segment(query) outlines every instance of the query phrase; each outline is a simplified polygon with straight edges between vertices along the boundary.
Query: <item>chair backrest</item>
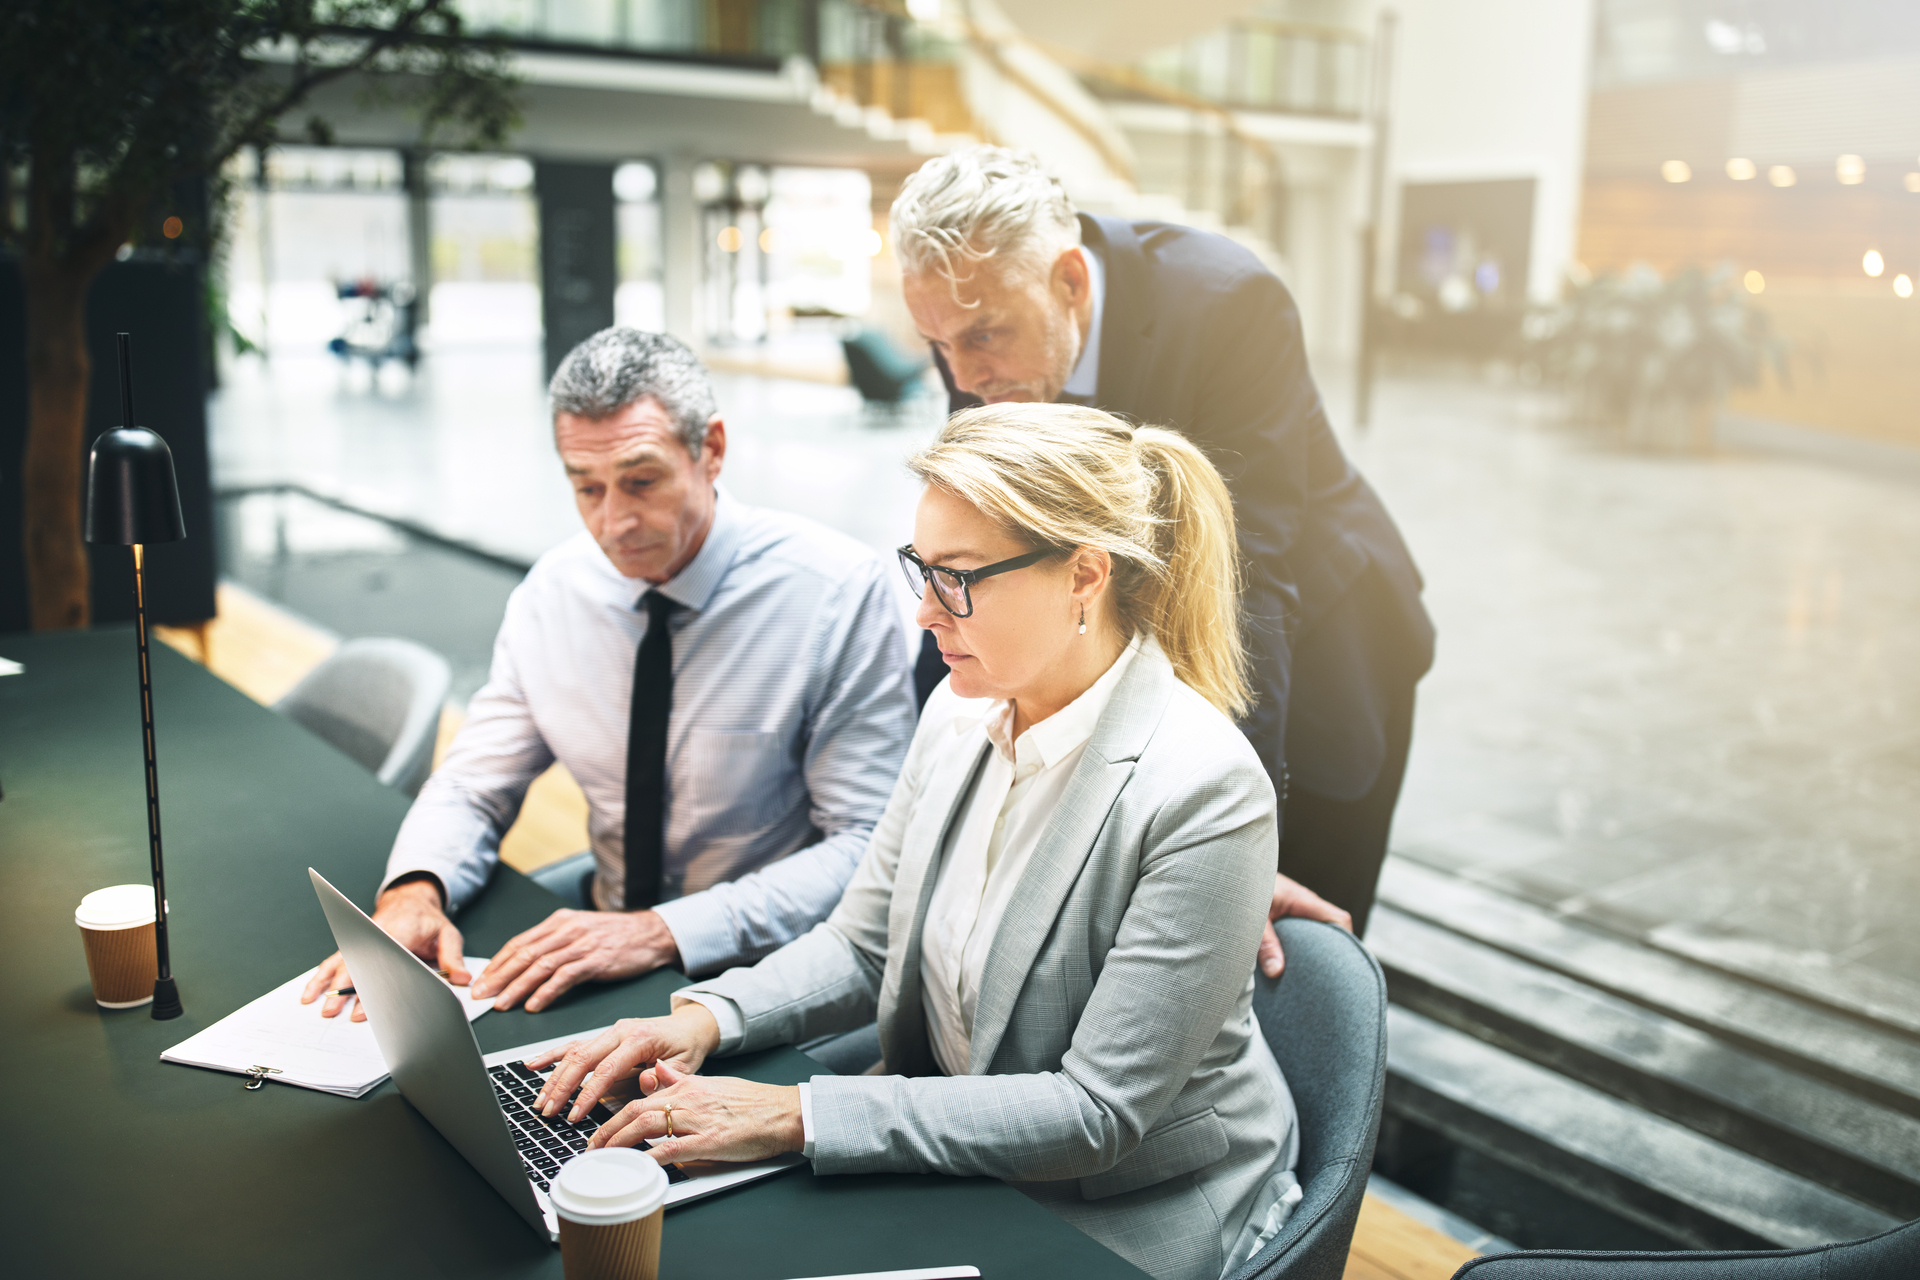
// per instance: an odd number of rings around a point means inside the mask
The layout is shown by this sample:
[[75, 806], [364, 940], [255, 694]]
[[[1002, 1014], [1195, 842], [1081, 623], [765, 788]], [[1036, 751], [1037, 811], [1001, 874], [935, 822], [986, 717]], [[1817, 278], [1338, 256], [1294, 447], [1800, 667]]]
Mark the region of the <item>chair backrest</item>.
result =
[[430, 772], [440, 716], [450, 685], [450, 667], [440, 655], [411, 641], [391, 638], [361, 638], [347, 641], [273, 706], [370, 770], [383, 783], [410, 796], [416, 795]]
[[1296, 1106], [1301, 1144], [1296, 1173], [1304, 1194], [1278, 1235], [1240, 1270], [1235, 1280], [1339, 1280], [1343, 1276], [1379, 1128], [1384, 1096], [1387, 994], [1380, 966], [1365, 946], [1348, 932], [1328, 924], [1288, 918], [1277, 923], [1287, 965], [1279, 980], [1256, 979], [1254, 1009], [1265, 1037], [1288, 1082]]
[[1771, 1251], [1587, 1252], [1548, 1250], [1506, 1253], [1470, 1260], [1455, 1273], [1455, 1280], [1907, 1280], [1920, 1275], [1920, 1220], [1863, 1240], [1799, 1249]]
[[889, 402], [900, 400], [929, 366], [930, 360], [918, 360], [900, 353], [881, 332], [871, 329], [864, 329], [854, 335], [843, 339], [842, 343], [851, 381], [866, 400]]

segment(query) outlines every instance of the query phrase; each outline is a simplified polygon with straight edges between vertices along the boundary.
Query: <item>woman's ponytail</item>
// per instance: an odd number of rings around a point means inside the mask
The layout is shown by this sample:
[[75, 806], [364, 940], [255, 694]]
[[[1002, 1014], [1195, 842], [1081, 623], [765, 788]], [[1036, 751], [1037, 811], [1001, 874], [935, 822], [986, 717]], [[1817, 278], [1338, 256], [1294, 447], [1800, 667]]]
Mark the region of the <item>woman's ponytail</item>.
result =
[[1156, 427], [1136, 428], [1135, 445], [1154, 478], [1155, 550], [1168, 572], [1143, 580], [1139, 610], [1182, 680], [1236, 720], [1252, 707], [1252, 698], [1241, 634], [1239, 557], [1231, 496], [1219, 473], [1200, 450], [1179, 433]]
[[1224, 481], [1202, 452], [1174, 430], [1133, 426], [1089, 406], [1009, 403], [969, 409], [951, 417], [934, 441], [908, 462], [919, 477], [968, 501], [1034, 547], [1097, 547], [1110, 554], [1117, 620], [1124, 632], [1147, 630], [1154, 634], [1180, 679], [1229, 716], [1240, 719], [1253, 703], [1240, 631], [1239, 561], [1232, 503]]

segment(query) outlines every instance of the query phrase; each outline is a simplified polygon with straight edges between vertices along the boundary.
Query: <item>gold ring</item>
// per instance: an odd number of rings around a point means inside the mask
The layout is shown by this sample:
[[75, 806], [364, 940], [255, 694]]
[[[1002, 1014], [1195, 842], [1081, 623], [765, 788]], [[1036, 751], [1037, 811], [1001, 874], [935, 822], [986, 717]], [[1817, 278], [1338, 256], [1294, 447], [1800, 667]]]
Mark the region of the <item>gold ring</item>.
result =
[[670, 1138], [674, 1137], [673, 1112], [673, 1108], [671, 1104], [667, 1104], [664, 1109], [666, 1129], [666, 1136]]

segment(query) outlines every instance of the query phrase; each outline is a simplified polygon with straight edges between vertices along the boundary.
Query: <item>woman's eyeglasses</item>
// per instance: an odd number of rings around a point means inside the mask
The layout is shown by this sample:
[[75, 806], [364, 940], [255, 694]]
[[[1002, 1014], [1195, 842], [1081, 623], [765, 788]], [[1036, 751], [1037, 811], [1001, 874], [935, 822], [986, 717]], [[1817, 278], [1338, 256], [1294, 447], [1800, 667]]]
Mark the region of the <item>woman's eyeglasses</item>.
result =
[[964, 618], [971, 616], [973, 609], [970, 592], [971, 586], [987, 578], [1030, 566], [1056, 553], [1056, 548], [1044, 548], [976, 569], [964, 570], [926, 564], [909, 545], [898, 548], [898, 558], [911, 588], [917, 597], [927, 584], [933, 588], [935, 598], [953, 617]]

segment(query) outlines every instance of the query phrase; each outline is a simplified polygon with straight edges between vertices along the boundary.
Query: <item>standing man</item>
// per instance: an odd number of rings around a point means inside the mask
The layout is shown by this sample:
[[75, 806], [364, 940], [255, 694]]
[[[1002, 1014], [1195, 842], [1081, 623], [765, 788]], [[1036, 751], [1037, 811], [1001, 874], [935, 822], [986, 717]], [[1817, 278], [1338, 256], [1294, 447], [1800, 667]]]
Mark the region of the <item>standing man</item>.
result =
[[[483, 889], [531, 782], [557, 759], [566, 765], [588, 798], [591, 851], [542, 879], [574, 905], [508, 942], [473, 985], [473, 995], [536, 1012], [582, 980], [627, 978], [672, 963], [693, 974], [753, 961], [807, 931], [835, 907], [891, 792], [915, 725], [909, 668], [891, 568], [858, 542], [799, 517], [741, 505], [717, 486], [728, 442], [704, 369], [673, 337], [617, 327], [598, 333], [570, 352], [550, 383], [554, 439], [586, 530], [542, 556], [508, 601], [488, 684], [473, 698], [468, 719], [401, 825], [372, 918], [422, 958], [466, 983], [461, 934], [450, 918]], [[307, 1003], [348, 982], [337, 954], [304, 990]], [[323, 1013], [337, 1015], [347, 999], [329, 994]]]
[[[1422, 584], [1406, 547], [1380, 500], [1339, 449], [1307, 367], [1297, 309], [1285, 286], [1250, 253], [1224, 237], [1177, 225], [1076, 214], [1062, 185], [1026, 152], [979, 146], [934, 159], [909, 179], [892, 208], [891, 230], [908, 308], [932, 348], [955, 410], [984, 402], [1069, 400], [1182, 431], [1208, 451], [1232, 488], [1246, 568], [1246, 610], [1258, 703], [1243, 727], [1267, 767], [1283, 806], [1275, 913], [1292, 893], [1285, 876], [1346, 909], [1365, 931], [1410, 743], [1414, 687], [1433, 659], [1433, 629], [1419, 599]], [[943, 673], [923, 656], [919, 673], [924, 692]]]

